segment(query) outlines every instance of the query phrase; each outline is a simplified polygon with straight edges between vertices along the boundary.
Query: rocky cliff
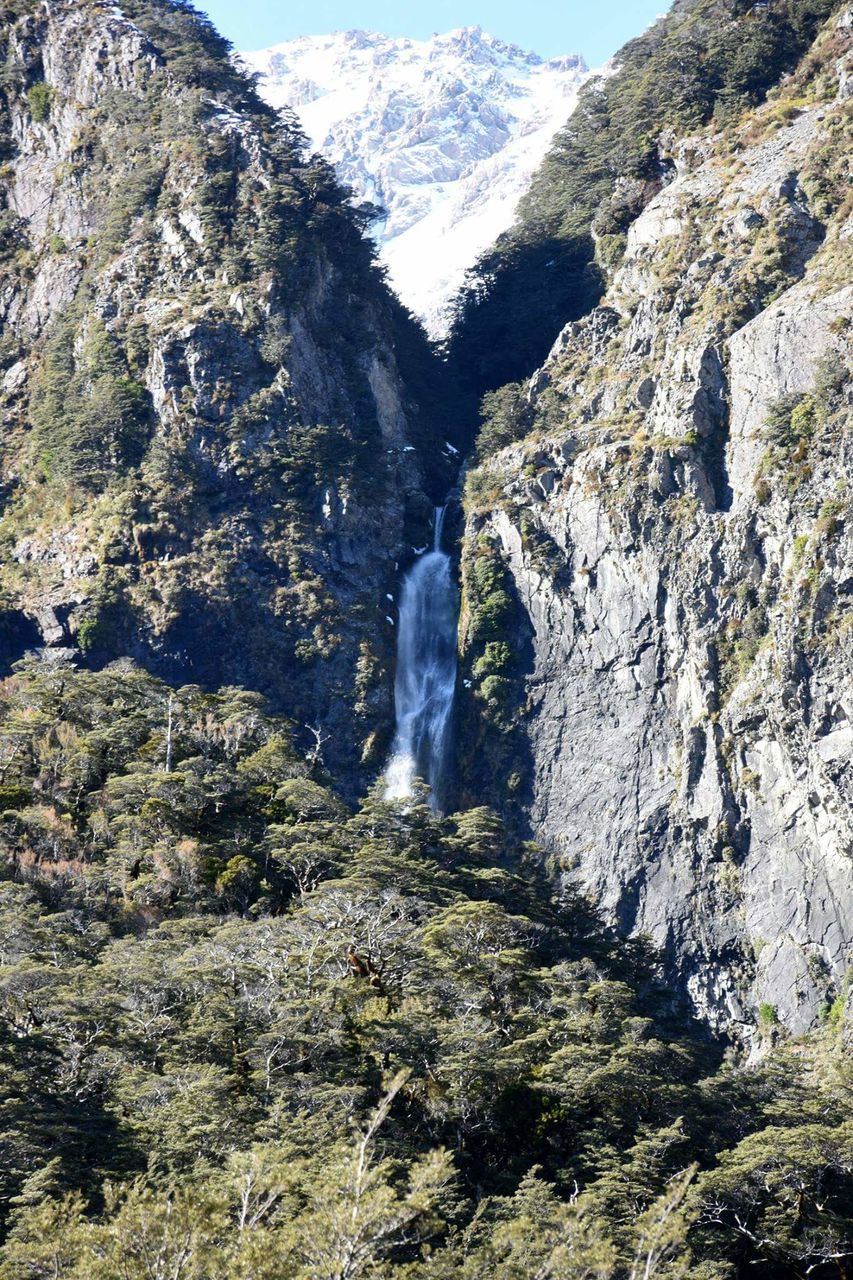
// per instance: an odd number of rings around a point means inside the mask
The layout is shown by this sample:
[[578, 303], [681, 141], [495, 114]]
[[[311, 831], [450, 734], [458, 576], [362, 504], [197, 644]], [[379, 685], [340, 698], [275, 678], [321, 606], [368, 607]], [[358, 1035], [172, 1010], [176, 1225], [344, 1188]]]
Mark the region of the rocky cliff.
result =
[[[459, 799], [492, 802], [545, 844], [557, 876], [587, 889], [622, 933], [649, 933], [706, 1020], [749, 1037], [756, 1020], [800, 1032], [843, 994], [851, 937], [853, 690], [851, 651], [850, 101], [852, 13], [825, 0], [678, 0], [669, 18], [628, 49], [615, 76], [584, 91], [578, 112], [534, 184], [518, 229], [484, 263], [489, 279], [462, 298], [449, 360], [467, 392], [495, 385], [553, 338], [551, 319], [568, 320], [541, 369], [491, 394], [465, 493]], [[421, 333], [383, 283], [361, 218], [323, 160], [307, 157], [299, 129], [262, 103], [208, 23], [190, 7], [161, 0], [5, 2], [2, 12], [0, 282], [3, 439], [0, 529], [0, 651], [6, 669], [30, 648], [69, 651], [94, 668], [127, 654], [169, 681], [260, 690], [295, 723], [299, 743], [314, 740], [347, 792], [376, 778], [390, 735], [398, 574], [451, 482], [465, 422]]]
[[699, 132], [660, 131], [655, 194], [618, 178], [610, 200], [632, 208], [623, 241], [597, 256], [605, 290], [598, 307], [563, 330], [547, 360], [529, 382], [491, 397], [478, 468], [468, 476], [465, 551], [466, 732], [486, 745], [488, 764], [466, 764], [468, 785], [520, 813], [552, 852], [557, 873], [588, 888], [621, 930], [651, 935], [707, 1020], [748, 1036], [754, 1020], [803, 1032], [843, 986], [853, 940], [853, 551], [850, 333], [852, 320], [850, 179], [853, 10], [842, 5], [822, 28], [797, 69], [784, 77], [761, 106], [717, 118]]
[[159, 0], [129, 0], [119, 8], [96, 0], [3, 4], [0, 316], [2, 320], [2, 649], [7, 666], [30, 647], [75, 648], [93, 664], [127, 653], [169, 678], [255, 687], [300, 725], [322, 726], [328, 758], [349, 778], [379, 754], [391, 720], [394, 626], [388, 602], [402, 561], [445, 484], [442, 440], [428, 411], [442, 411], [426, 341], [382, 283], [360, 222], [324, 161], [306, 158], [299, 130], [267, 108], [229, 61], [228, 47], [196, 11]]

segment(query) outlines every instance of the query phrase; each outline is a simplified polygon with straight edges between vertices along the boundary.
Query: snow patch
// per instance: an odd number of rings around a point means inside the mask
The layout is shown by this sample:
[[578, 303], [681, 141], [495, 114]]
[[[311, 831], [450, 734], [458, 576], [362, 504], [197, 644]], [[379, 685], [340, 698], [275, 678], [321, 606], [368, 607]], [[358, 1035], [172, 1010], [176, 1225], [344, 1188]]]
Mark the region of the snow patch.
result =
[[590, 73], [578, 55], [547, 60], [489, 36], [478, 27], [467, 27], [425, 40], [395, 39], [364, 31], [337, 32], [327, 36], [304, 37], [240, 56], [249, 69], [260, 76], [259, 89], [270, 105], [295, 109], [313, 148], [325, 154], [359, 202], [373, 202], [385, 212], [373, 231], [393, 288], [435, 337], [447, 332], [448, 304], [462, 283], [466, 271], [512, 222], [517, 204], [556, 133], [574, 109], [579, 88]]

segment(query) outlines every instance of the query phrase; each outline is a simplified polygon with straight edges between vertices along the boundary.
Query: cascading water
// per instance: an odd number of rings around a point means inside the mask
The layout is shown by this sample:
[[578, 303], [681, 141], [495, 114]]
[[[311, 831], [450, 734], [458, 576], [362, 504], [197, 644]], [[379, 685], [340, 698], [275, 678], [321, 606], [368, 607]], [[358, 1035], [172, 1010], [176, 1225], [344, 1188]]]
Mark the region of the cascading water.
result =
[[395, 693], [396, 731], [392, 756], [386, 771], [386, 799], [403, 800], [413, 796], [415, 779], [423, 779], [430, 787], [432, 809], [440, 811], [446, 794], [451, 743], [451, 726], [457, 667], [457, 594], [451, 573], [451, 559], [440, 547], [446, 507], [435, 508], [433, 547], [413, 564], [404, 581], [400, 600]]

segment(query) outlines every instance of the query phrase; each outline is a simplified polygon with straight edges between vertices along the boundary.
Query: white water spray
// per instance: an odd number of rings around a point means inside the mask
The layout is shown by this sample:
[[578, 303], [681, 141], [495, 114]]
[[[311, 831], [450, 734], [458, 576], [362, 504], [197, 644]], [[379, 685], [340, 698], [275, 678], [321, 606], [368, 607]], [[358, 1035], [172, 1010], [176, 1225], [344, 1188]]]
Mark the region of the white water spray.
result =
[[435, 509], [433, 548], [417, 559], [404, 579], [400, 603], [395, 692], [396, 730], [392, 756], [386, 771], [386, 799], [403, 800], [413, 796], [415, 779], [422, 778], [430, 787], [432, 809], [440, 811], [446, 793], [451, 742], [451, 725], [457, 666], [457, 594], [451, 574], [451, 558], [440, 549], [445, 507]]

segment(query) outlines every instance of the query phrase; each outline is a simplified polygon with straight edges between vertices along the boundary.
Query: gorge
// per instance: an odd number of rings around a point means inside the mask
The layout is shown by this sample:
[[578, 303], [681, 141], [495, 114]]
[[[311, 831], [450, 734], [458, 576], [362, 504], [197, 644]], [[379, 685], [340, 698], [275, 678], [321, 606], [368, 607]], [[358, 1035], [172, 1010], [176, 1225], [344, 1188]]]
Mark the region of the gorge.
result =
[[844, 1280], [853, 1262], [851, 1084], [853, 921], [852, 199], [853, 9], [834, 0], [683, 0], [621, 51], [609, 76], [586, 83], [506, 230], [469, 271], [441, 345], [430, 341], [378, 267], [369, 218], [289, 116], [271, 108], [205, 16], [180, 0], [0, 0], [0, 1092], [0, 1280], [806, 1280]]
[[297, 39], [240, 58], [257, 75], [260, 92], [272, 106], [295, 111], [314, 149], [326, 156], [357, 200], [374, 206], [377, 220], [371, 230], [393, 289], [435, 338], [446, 334], [453, 298], [477, 257], [512, 223], [515, 207], [542, 160], [556, 130], [564, 124], [589, 73], [578, 55], [545, 59], [492, 36], [480, 27], [465, 27], [424, 40], [394, 39], [362, 29]]

